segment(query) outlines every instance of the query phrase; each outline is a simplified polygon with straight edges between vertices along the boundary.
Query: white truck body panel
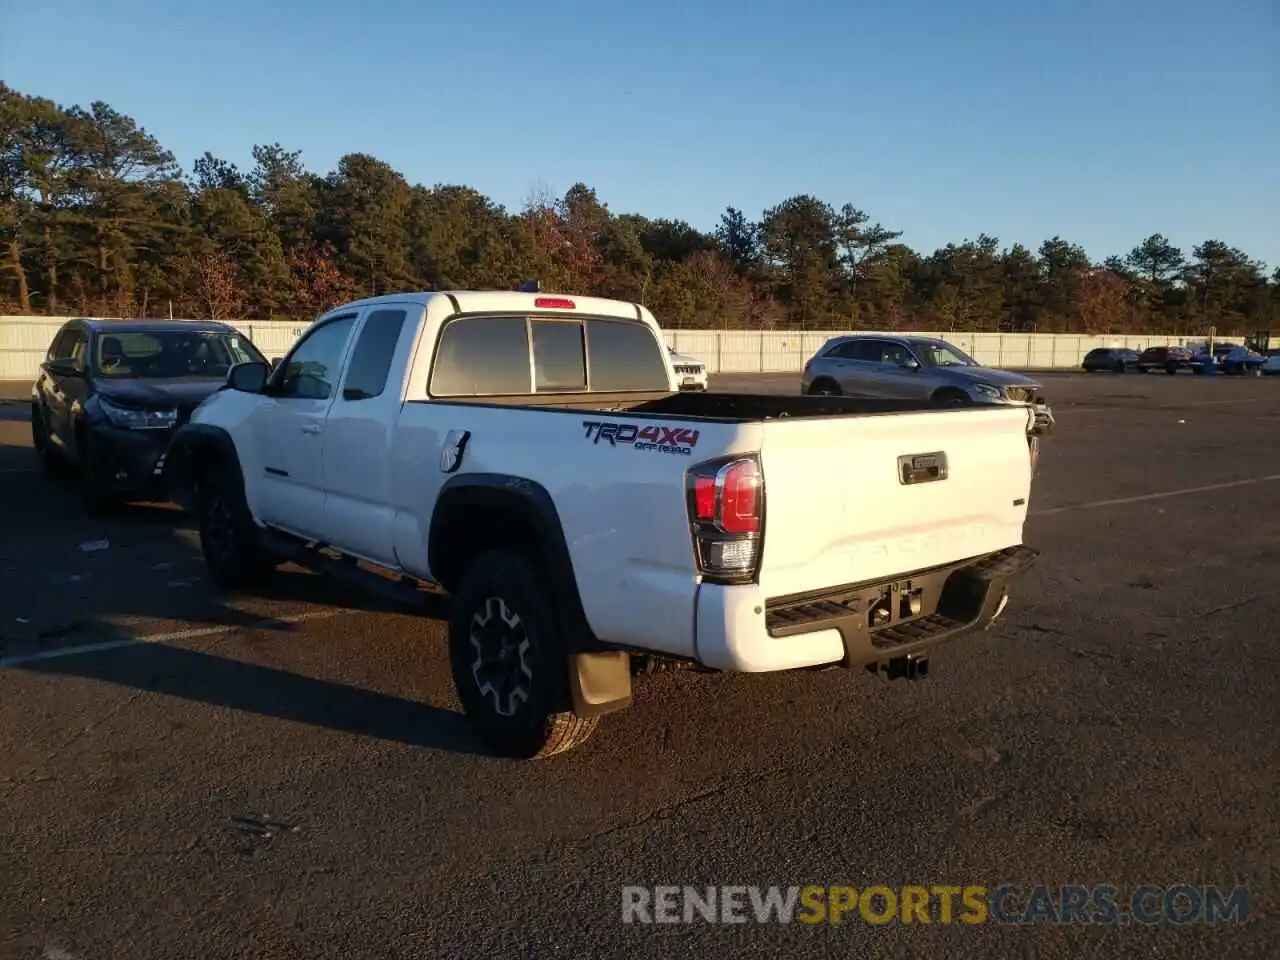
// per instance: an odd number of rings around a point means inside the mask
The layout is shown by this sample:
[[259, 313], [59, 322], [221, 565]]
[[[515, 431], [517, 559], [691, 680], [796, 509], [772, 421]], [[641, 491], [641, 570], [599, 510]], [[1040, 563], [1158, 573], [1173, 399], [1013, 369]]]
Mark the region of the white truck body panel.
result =
[[[1025, 437], [1027, 409], [991, 407], [898, 415], [856, 416], [805, 420], [785, 419], [763, 423], [762, 462], [768, 494], [765, 544], [759, 585], [766, 596], [779, 596], [932, 567], [1021, 543], [1032, 474]], [[898, 477], [898, 456], [944, 452], [949, 466], [946, 480], [903, 486]]]
[[[780, 641], [768, 635], [762, 610], [769, 598], [895, 576], [1020, 544], [1031, 478], [1026, 435], [1030, 412], [1021, 407], [744, 421], [493, 404], [468, 400], [430, 400], [429, 386], [435, 346], [443, 324], [459, 313], [549, 312], [534, 306], [541, 294], [482, 293], [396, 295], [346, 305], [319, 319], [356, 315], [340, 368], [344, 372], [368, 313], [395, 305], [408, 311], [381, 396], [345, 401], [337, 386], [326, 400], [295, 400], [223, 390], [201, 405], [191, 422], [222, 427], [236, 442], [249, 508], [257, 522], [427, 580], [435, 579], [427, 552], [432, 519], [442, 486], [455, 475], [496, 474], [538, 484], [550, 495], [563, 533], [586, 620], [595, 636], [610, 643], [694, 658], [719, 669], [757, 671], [830, 663], [843, 657], [840, 634], [825, 629]], [[686, 496], [686, 473], [695, 463], [730, 454], [760, 455], [766, 502], [762, 557], [757, 582], [733, 586], [705, 583], [696, 566]], [[611, 441], [586, 426], [599, 422], [695, 431], [697, 440], [681, 453]], [[569, 316], [598, 315], [642, 320], [652, 331], [673, 393], [679, 388], [656, 322], [643, 306], [575, 296]], [[939, 481], [903, 486], [898, 475], [899, 455], [946, 452], [948, 476]], [[440, 460], [450, 431], [470, 432], [458, 473], [444, 473]]]
[[[691, 459], [589, 441], [583, 423], [610, 420], [610, 416], [586, 412], [406, 403], [394, 443], [399, 451], [395, 551], [399, 565], [410, 572], [434, 580], [426, 558], [427, 537], [439, 487], [447, 478], [438, 470], [442, 437], [454, 428], [472, 431], [461, 473], [497, 473], [532, 479], [545, 488], [556, 505], [586, 617], [594, 633], [613, 642], [681, 654], [692, 652], [693, 603], [697, 585], [684, 494], [684, 473]], [[697, 447], [699, 458], [750, 449], [752, 431], [728, 424], [701, 424]], [[643, 421], [672, 425], [672, 421], [655, 418]]]

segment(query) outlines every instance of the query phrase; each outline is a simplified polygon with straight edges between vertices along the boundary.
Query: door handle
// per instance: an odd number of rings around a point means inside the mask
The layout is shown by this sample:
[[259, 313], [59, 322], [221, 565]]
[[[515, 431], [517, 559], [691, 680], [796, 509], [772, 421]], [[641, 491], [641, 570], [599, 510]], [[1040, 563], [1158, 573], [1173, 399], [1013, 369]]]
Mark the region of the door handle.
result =
[[319, 434], [323, 428], [318, 424], [306, 424], [301, 427], [302, 432], [310, 434]]

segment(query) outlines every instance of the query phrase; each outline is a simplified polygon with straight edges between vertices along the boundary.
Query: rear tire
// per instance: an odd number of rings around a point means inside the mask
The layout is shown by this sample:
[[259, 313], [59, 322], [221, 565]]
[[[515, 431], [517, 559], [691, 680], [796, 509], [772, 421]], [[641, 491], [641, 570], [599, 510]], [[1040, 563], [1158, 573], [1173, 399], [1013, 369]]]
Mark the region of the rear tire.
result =
[[1166, 374], [1171, 375], [1176, 375], [1178, 369], [1176, 365], [1171, 364], [1166, 366], [1165, 370]]
[[197, 511], [201, 549], [211, 578], [220, 589], [233, 590], [260, 586], [269, 581], [279, 562], [261, 549], [257, 542], [257, 529], [245, 500], [242, 481], [238, 473], [225, 463], [215, 462], [198, 478]]
[[482, 554], [468, 565], [454, 594], [449, 629], [450, 662], [455, 688], [466, 715], [486, 742], [501, 756], [522, 759], [543, 759], [568, 750], [586, 741], [598, 725], [598, 718], [581, 718], [572, 712], [568, 687], [568, 661], [560, 641], [559, 625], [544, 582], [539, 577], [530, 558], [515, 550], [495, 550]]

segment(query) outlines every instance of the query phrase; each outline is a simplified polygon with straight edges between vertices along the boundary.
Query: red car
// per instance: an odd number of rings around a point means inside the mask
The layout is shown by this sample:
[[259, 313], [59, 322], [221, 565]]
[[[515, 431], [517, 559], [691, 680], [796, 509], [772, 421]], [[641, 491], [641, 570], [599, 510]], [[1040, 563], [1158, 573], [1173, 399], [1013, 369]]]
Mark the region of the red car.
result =
[[1190, 371], [1194, 354], [1189, 348], [1175, 346], [1152, 346], [1143, 351], [1138, 360], [1138, 369], [1144, 373], [1162, 369], [1168, 374], [1174, 374], [1181, 370]]

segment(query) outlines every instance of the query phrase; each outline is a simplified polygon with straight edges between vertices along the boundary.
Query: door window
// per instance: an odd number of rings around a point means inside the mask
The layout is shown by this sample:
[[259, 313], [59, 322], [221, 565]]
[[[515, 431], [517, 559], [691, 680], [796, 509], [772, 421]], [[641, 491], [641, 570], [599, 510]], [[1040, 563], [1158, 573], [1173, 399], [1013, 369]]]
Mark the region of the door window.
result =
[[60, 359], [69, 359], [75, 362], [81, 369], [85, 368], [88, 339], [86, 332], [82, 330], [75, 330], [68, 334], [66, 341], [60, 345]]
[[279, 373], [271, 391], [273, 396], [283, 399], [329, 399], [336, 382], [345, 348], [355, 320], [355, 315], [348, 315], [325, 323], [311, 331], [294, 349], [281, 365]]
[[879, 355], [878, 360], [882, 363], [892, 365], [900, 365], [908, 359], [910, 353], [904, 345], [887, 341], [877, 342]]
[[69, 357], [69, 348], [74, 331], [70, 330], [64, 330], [57, 335], [47, 351], [46, 360], [53, 360]]
[[863, 362], [878, 363], [881, 359], [881, 347], [879, 341], [871, 340], [859, 340], [845, 345], [849, 349], [843, 358]]
[[852, 360], [863, 359], [858, 356], [858, 350], [864, 341], [850, 341], [838, 345], [825, 355], [828, 357], [839, 359]]

